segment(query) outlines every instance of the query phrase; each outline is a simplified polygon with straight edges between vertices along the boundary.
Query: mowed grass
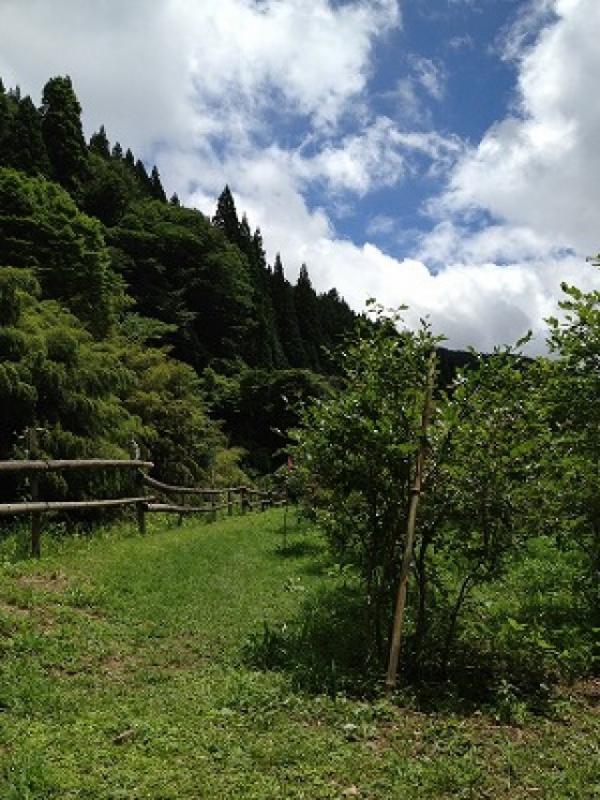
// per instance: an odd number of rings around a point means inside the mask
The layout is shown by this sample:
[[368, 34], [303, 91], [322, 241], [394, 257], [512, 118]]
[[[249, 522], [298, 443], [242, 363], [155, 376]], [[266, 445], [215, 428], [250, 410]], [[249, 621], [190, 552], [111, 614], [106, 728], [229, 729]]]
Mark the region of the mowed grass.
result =
[[286, 673], [255, 671], [244, 662], [244, 644], [266, 624], [278, 626], [297, 615], [305, 598], [329, 579], [327, 563], [316, 534], [292, 522], [289, 551], [282, 553], [281, 510], [211, 523], [187, 522], [181, 529], [156, 519], [143, 539], [125, 526], [107, 534], [55, 544], [39, 563], [5, 564], [0, 579], [0, 796], [2, 800], [94, 798], [210, 799], [343, 798], [547, 798], [551, 800], [600, 798], [600, 724], [598, 687], [592, 684], [564, 691], [564, 705], [554, 718], [528, 716], [520, 727], [503, 726], [486, 714], [425, 713], [395, 705], [297, 693]]

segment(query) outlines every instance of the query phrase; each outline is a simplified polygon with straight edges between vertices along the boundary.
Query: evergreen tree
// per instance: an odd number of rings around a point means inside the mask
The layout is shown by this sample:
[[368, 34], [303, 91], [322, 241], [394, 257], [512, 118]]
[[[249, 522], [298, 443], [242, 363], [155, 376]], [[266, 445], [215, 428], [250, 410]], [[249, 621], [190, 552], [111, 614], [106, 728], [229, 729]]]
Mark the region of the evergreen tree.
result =
[[319, 316], [319, 308], [317, 296], [312, 286], [306, 265], [302, 264], [294, 292], [294, 296], [299, 328], [308, 362], [309, 367], [319, 370], [321, 365], [319, 352], [323, 339]]
[[75, 93], [69, 76], [59, 77], [51, 78], [46, 84], [43, 91], [41, 112], [42, 116], [42, 133], [52, 169], [52, 176], [69, 191], [78, 190], [86, 174], [88, 152], [82, 129], [81, 118], [81, 108]]
[[260, 316], [261, 351], [262, 357], [260, 364], [274, 368], [284, 368], [288, 363], [279, 336], [273, 302], [271, 282], [271, 274], [267, 265], [261, 232], [258, 227], [250, 239], [250, 261], [253, 267], [257, 289], [258, 304]]
[[180, 207], [181, 205], [179, 198], [177, 194], [178, 193], [173, 193], [169, 201], [170, 204], [177, 207]]
[[[329, 372], [337, 371], [339, 366], [335, 353], [336, 349], [341, 345], [345, 337], [355, 329], [357, 316], [335, 288], [318, 296], [319, 317], [322, 340], [322, 346], [320, 354], [321, 366]], [[446, 358], [440, 358], [440, 372], [442, 372], [447, 362]], [[446, 384], [450, 383], [454, 370], [447, 377]], [[464, 362], [459, 362], [462, 367]]]
[[135, 192], [132, 179], [122, 164], [95, 153], [90, 153], [89, 176], [82, 193], [81, 206], [86, 213], [97, 218], [106, 226], [112, 226], [118, 223], [122, 217], [128, 204], [135, 196]]
[[90, 139], [89, 147], [90, 151], [104, 158], [110, 158], [110, 144], [105, 129], [104, 125], [101, 125], [99, 131], [93, 134]]
[[27, 173], [48, 175], [50, 171], [50, 163], [42, 134], [41, 117], [30, 97], [26, 96], [19, 102], [12, 121], [10, 136], [11, 163], [15, 168]]
[[151, 184], [151, 180], [148, 174], [144, 164], [139, 158], [135, 165], [135, 172], [139, 185], [145, 195], [150, 195], [152, 187]]
[[7, 166], [10, 164], [9, 157], [9, 132], [11, 120], [11, 115], [9, 101], [2, 79], [0, 77], [0, 166]]
[[126, 165], [129, 169], [134, 170], [135, 168], [135, 159], [132, 151], [129, 147], [126, 152], [124, 157], [124, 161]]
[[123, 150], [121, 144], [118, 142], [116, 142], [112, 150], [111, 154], [113, 159], [119, 161], [123, 159]]
[[281, 343], [289, 365], [293, 367], [307, 367], [307, 358], [300, 333], [295, 305], [293, 288], [285, 278], [283, 266], [279, 253], [275, 259], [271, 281], [273, 304], [279, 339]]
[[151, 189], [150, 193], [153, 198], [162, 202], [166, 202], [167, 200], [161, 181], [158, 169], [155, 164], [152, 170], [150, 179]]
[[216, 212], [212, 221], [215, 226], [222, 230], [231, 243], [239, 245], [241, 240], [240, 233], [240, 223], [238, 217], [234, 199], [228, 185], [226, 185], [218, 200]]

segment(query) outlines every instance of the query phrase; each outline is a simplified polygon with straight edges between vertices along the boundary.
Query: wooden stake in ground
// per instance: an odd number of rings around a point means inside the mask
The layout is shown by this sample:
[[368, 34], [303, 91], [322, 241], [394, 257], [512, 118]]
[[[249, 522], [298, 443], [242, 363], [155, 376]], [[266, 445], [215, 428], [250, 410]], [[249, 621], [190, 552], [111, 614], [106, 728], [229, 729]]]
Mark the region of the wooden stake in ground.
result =
[[[39, 559], [41, 555], [41, 514], [37, 511], [32, 511], [31, 516], [31, 556]], [[29, 458], [33, 460], [39, 458], [39, 451], [38, 432], [35, 426], [29, 428], [27, 434]], [[30, 484], [30, 496], [33, 503], [39, 501], [39, 473], [33, 472], [29, 480]]]
[[398, 588], [393, 625], [386, 684], [386, 696], [390, 696], [396, 687], [407, 593], [408, 577], [413, 556], [418, 505], [422, 489], [423, 475], [428, 449], [427, 435], [433, 408], [433, 392], [435, 376], [436, 356], [433, 350], [429, 359], [422, 416], [420, 441], [411, 493], [404, 551]]

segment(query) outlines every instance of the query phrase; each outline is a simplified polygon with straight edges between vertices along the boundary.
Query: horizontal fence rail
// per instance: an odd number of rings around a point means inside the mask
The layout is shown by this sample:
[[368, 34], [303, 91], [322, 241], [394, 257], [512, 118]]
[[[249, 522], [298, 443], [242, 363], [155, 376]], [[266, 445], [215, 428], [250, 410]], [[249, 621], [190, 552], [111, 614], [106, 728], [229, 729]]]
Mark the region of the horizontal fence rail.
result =
[[82, 501], [69, 501], [27, 502], [8, 504], [0, 504], [0, 516], [17, 515], [37, 512], [42, 513], [57, 511], [96, 509], [133, 505], [140, 503], [147, 503], [150, 499], [143, 496], [138, 497], [102, 500]]
[[[10, 503], [0, 503], [0, 517], [29, 514], [31, 518], [31, 554], [39, 559], [41, 552], [41, 516], [46, 513], [113, 508], [131, 506], [135, 507], [139, 533], [146, 533], [146, 513], [173, 513], [178, 515], [180, 525], [184, 514], [211, 514], [214, 521], [219, 511], [226, 511], [231, 517], [236, 506], [242, 514], [255, 509], [265, 510], [273, 506], [288, 506], [287, 490], [278, 494], [245, 486], [231, 487], [187, 487], [165, 483], [147, 475], [146, 471], [154, 467], [153, 462], [136, 459], [129, 460], [107, 459], [76, 459], [64, 460], [38, 459], [0, 461], [0, 474], [28, 473], [31, 499], [27, 501]], [[39, 496], [39, 474], [74, 470], [117, 470], [122, 469], [135, 470], [135, 481], [138, 494], [132, 497], [91, 500], [43, 501]], [[185, 501], [197, 497], [204, 501], [202, 505], [194, 505]], [[168, 501], [164, 502], [157, 495], [165, 495]], [[146, 494], [146, 487], [152, 490], [152, 495]]]
[[150, 469], [154, 466], [153, 462], [134, 460], [99, 459], [75, 460], [38, 460], [20, 460], [0, 461], [0, 472], [51, 472], [71, 470], [115, 468], [145, 468]]

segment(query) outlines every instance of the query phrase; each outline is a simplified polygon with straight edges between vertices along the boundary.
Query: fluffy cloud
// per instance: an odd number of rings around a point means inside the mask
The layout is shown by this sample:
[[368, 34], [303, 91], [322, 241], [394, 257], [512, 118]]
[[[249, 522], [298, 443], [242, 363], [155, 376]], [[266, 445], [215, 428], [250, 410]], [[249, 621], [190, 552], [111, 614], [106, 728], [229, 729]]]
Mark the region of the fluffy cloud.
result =
[[[438, 203], [437, 212], [444, 215], [483, 209], [511, 229], [515, 226], [529, 229], [531, 235], [558, 247], [575, 249], [580, 253], [595, 251], [600, 245], [597, 208], [597, 189], [600, 178], [600, 151], [596, 143], [600, 126], [600, 105], [596, 100], [596, 77], [600, 72], [600, 5], [594, 0], [557, 0], [552, 4], [557, 20], [542, 29], [534, 45], [519, 56], [518, 112], [490, 128], [475, 151], [467, 153], [454, 172], [447, 191]], [[539, 12], [548, 10], [548, 1], [538, 0], [535, 6]]]
[[[600, 152], [596, 146], [600, 107], [595, 101], [595, 76], [600, 72], [600, 7], [596, 0], [532, 0], [503, 42], [503, 57], [514, 59], [518, 78], [513, 112], [490, 129], [477, 146], [467, 151], [457, 138], [425, 130], [427, 102], [443, 101], [447, 76], [438, 63], [405, 55], [407, 70], [396, 89], [413, 102], [415, 131], [371, 110], [367, 92], [376, 43], [402, 21], [397, 0], [223, 0], [213, 3], [190, 0], [104, 0], [92, 4], [75, 0], [1, 0], [0, 73], [9, 85], [17, 83], [36, 97], [49, 75], [71, 73], [83, 105], [88, 133], [104, 122], [111, 136], [158, 163], [167, 186], [206, 212], [212, 212], [216, 195], [227, 180], [233, 187], [239, 206], [263, 229], [270, 258], [280, 250], [292, 278], [304, 260], [318, 289], [336, 286], [357, 309], [371, 295], [388, 305], [409, 304], [408, 320], [428, 315], [454, 346], [473, 344], [484, 347], [516, 339], [531, 327], [539, 334], [537, 348], [541, 348], [543, 318], [554, 311], [562, 279], [584, 286], [598, 285], [597, 273], [580, 256], [600, 248], [595, 209], [596, 188], [600, 181]], [[429, 205], [433, 227], [410, 259], [394, 259], [373, 245], [339, 238], [333, 222], [335, 213], [375, 189], [391, 186], [420, 171], [449, 176], [445, 192]], [[392, 214], [371, 219], [369, 235], [393, 232]], [[302, 144], [280, 133], [295, 120], [307, 135]]]
[[187, 0], [105, 0], [95, 3], [82, 3], [78, 0], [27, 0], [2, 0], [0, 34], [0, 72], [8, 84], [19, 82], [25, 91], [36, 94], [49, 75], [71, 73], [85, 105], [85, 118], [89, 129], [104, 123], [110, 131], [145, 153], [163, 145], [193, 148], [204, 135], [213, 134], [244, 138], [262, 125], [267, 108], [306, 115], [315, 126], [331, 126], [347, 108], [348, 102], [364, 89], [371, 68], [370, 55], [375, 38], [401, 22], [397, 0], [357, 0], [341, 5], [325, 0], [261, 0], [220, 0], [216, 3]]

